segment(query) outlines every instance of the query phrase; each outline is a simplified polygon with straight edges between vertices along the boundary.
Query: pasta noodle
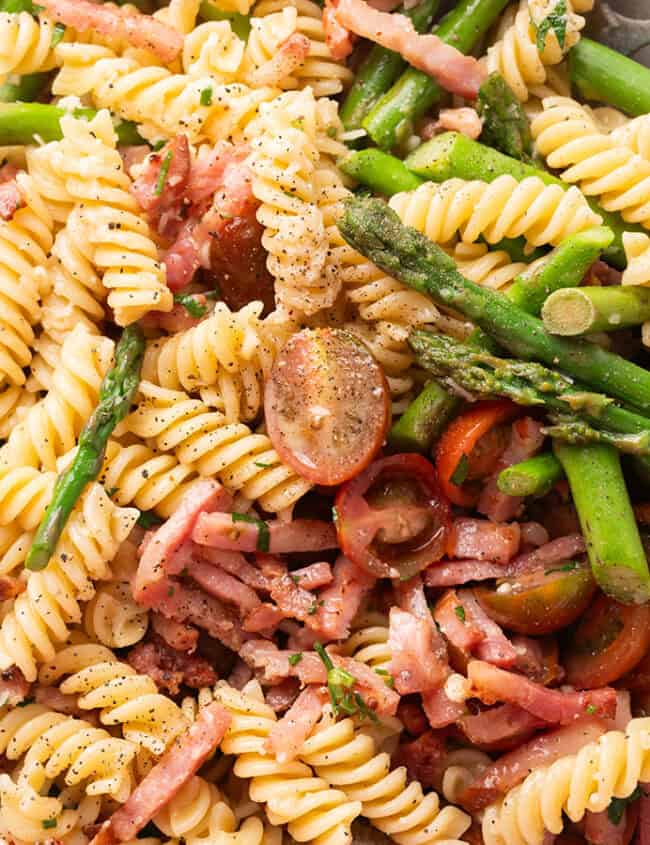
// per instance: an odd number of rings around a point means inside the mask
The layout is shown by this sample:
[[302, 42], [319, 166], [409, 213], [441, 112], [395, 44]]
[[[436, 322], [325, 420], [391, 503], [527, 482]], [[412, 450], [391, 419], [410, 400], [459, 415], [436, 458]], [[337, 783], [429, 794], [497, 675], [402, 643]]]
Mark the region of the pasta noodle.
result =
[[621, 145], [626, 146], [645, 159], [650, 161], [650, 116], [645, 115], [629, 120], [624, 120], [623, 124], [615, 128], [610, 134], [611, 139], [615, 141], [617, 145]]
[[198, 776], [194, 776], [185, 784], [177, 794], [154, 818], [155, 826], [168, 837], [182, 838], [187, 842], [193, 839], [217, 835], [221, 832], [234, 832], [236, 825], [236, 819], [230, 807], [215, 785]]
[[246, 45], [232, 30], [229, 20], [213, 21], [202, 24], [195, 29], [185, 38], [183, 54], [183, 71], [190, 76], [211, 77], [218, 83], [230, 83], [235, 80], [242, 67]]
[[83, 625], [84, 629], [90, 638], [112, 649], [129, 647], [140, 641], [146, 633], [148, 622], [148, 614], [134, 601], [128, 581], [113, 581], [98, 585], [94, 596], [84, 607]]
[[17, 14], [4, 12], [0, 13], [0, 78], [4, 82], [7, 76], [11, 74], [21, 75], [52, 70], [56, 65], [54, 51], [51, 46], [54, 27], [54, 23], [46, 17], [35, 18], [28, 12], [24, 11]]

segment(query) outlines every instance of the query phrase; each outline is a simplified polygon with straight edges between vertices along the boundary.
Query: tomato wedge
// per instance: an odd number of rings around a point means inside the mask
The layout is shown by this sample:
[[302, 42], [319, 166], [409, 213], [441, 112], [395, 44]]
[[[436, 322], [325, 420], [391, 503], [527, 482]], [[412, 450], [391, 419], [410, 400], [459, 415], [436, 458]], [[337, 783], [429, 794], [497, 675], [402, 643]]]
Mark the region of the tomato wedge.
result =
[[336, 498], [336, 522], [340, 545], [345, 555], [356, 564], [376, 577], [409, 578], [442, 557], [451, 523], [450, 506], [442, 494], [433, 465], [420, 455], [410, 453], [395, 455], [376, 461], [362, 473], [341, 487]]
[[364, 345], [348, 332], [338, 329], [306, 329], [292, 336], [277, 357], [265, 389], [265, 412], [268, 434], [281, 459], [302, 476], [315, 483], [330, 486], [345, 482], [367, 467], [382, 446], [390, 421], [390, 405], [388, 387], [382, 369]]
[[637, 665], [650, 647], [650, 605], [623, 605], [604, 595], [600, 595], [585, 612], [580, 622], [572, 632], [562, 661], [567, 673], [567, 682], [578, 688], [587, 689], [601, 687], [614, 682]]
[[[490, 464], [497, 462], [486, 460], [490, 457], [482, 447], [481, 441], [492, 432], [501, 424], [506, 422], [521, 414], [521, 408], [507, 400], [481, 401], [455, 418], [444, 431], [436, 447], [435, 461], [441, 487], [448, 499], [454, 504], [464, 507], [471, 507], [477, 502], [479, 490], [472, 490], [470, 484], [457, 483], [459, 472], [463, 479], [487, 475], [491, 470]], [[498, 458], [498, 453], [494, 447], [491, 452]], [[491, 445], [497, 447], [496, 442]]]

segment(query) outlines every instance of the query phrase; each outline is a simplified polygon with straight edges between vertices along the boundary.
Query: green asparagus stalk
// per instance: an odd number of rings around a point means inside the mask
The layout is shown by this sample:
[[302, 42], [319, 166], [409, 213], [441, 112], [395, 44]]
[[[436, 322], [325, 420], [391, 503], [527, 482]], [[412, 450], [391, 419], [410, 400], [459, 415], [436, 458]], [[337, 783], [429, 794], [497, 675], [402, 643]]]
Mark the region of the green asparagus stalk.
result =
[[650, 112], [650, 69], [604, 45], [583, 37], [569, 53], [569, 64], [571, 80], [582, 96], [586, 99], [607, 103], [633, 116], [638, 116]]
[[460, 389], [477, 397], [487, 398], [501, 395], [520, 405], [542, 407], [550, 418], [558, 423], [553, 432], [556, 436], [576, 442], [607, 440], [623, 451], [644, 456], [650, 454], [650, 419], [615, 404], [610, 397], [590, 390], [568, 378], [538, 363], [502, 358], [451, 338], [424, 331], [413, 331], [409, 339], [418, 363], [451, 391]]
[[125, 328], [116, 349], [114, 366], [105, 376], [100, 389], [98, 406], [80, 434], [77, 451], [71, 465], [57, 479], [50, 502], [37, 531], [26, 561], [26, 568], [36, 571], [44, 569], [54, 553], [69, 516], [87, 483], [97, 478], [101, 469], [108, 439], [114, 428], [128, 413], [140, 379], [140, 371], [144, 354], [145, 342], [141, 329], [135, 324]]
[[[478, 179], [490, 182], [502, 175], [510, 175], [519, 181], [534, 175], [547, 184], [556, 184], [567, 190], [569, 185], [546, 171], [505, 155], [458, 133], [443, 133], [420, 147], [404, 161], [407, 167], [423, 178], [441, 182], [454, 177], [469, 180]], [[622, 243], [623, 231], [645, 231], [642, 227], [632, 224], [624, 223], [618, 214], [604, 211], [593, 198], [586, 197], [593, 210], [603, 218], [603, 224], [614, 232], [614, 240], [606, 252], [606, 259], [618, 267], [625, 267], [625, 255]]]
[[[396, 79], [405, 69], [407, 64], [399, 54], [375, 44], [358, 70], [353, 83], [340, 109], [340, 116], [344, 126], [348, 130], [360, 129], [363, 120], [376, 101], [388, 90]], [[422, 33], [428, 29], [438, 9], [439, 0], [423, 0], [412, 9], [402, 13], [410, 18], [416, 31]]]
[[389, 445], [394, 449], [402, 451], [413, 451], [427, 453], [446, 425], [455, 414], [461, 401], [442, 387], [435, 381], [430, 381], [393, 426], [388, 437]]
[[[410, 67], [386, 94], [377, 102], [364, 121], [363, 126], [376, 144], [383, 149], [392, 149], [411, 135], [415, 121], [429, 110], [440, 98], [443, 92], [437, 82], [424, 73]], [[442, 40], [464, 53], [470, 53], [506, 5], [507, 0], [460, 0], [452, 11], [433, 30]]]
[[640, 604], [650, 600], [650, 577], [647, 561], [625, 484], [618, 455], [615, 449], [605, 445], [577, 447], [554, 441], [554, 451], [567, 477], [587, 546], [588, 554], [594, 576], [602, 590], [619, 602]]
[[477, 101], [477, 110], [483, 121], [483, 128], [480, 139], [483, 143], [524, 162], [530, 162], [532, 154], [532, 139], [529, 122], [520, 102], [503, 78], [497, 73], [492, 73], [481, 87]]
[[396, 214], [381, 199], [350, 197], [345, 204], [345, 212], [337, 225], [347, 242], [389, 274], [406, 284], [430, 296], [436, 303], [459, 311], [490, 335], [504, 348], [520, 358], [538, 360], [559, 369], [591, 386], [645, 412], [650, 412], [650, 372], [621, 357], [582, 340], [559, 338], [547, 333], [539, 319], [521, 310], [504, 296], [470, 282], [459, 273], [453, 260], [439, 247], [417, 231], [402, 224]]
[[546, 495], [552, 488], [556, 482], [564, 476], [561, 465], [555, 456], [550, 452], [540, 454], [532, 458], [506, 468], [500, 472], [497, 481], [498, 489], [507, 495], [519, 497], [538, 497]]
[[[16, 102], [0, 104], [0, 145], [22, 145], [33, 144], [40, 139], [45, 142], [60, 140], [62, 136], [59, 120], [67, 113], [62, 109], [49, 104]], [[132, 145], [146, 143], [138, 133], [136, 125], [128, 121], [117, 123], [116, 130], [120, 144]], [[96, 114], [96, 110], [85, 108], [74, 110], [75, 117], [91, 120]]]
[[542, 311], [542, 318], [546, 329], [553, 334], [567, 336], [576, 336], [611, 331], [626, 327], [640, 325], [650, 318], [650, 290], [642, 287], [607, 286], [579, 288], [571, 287], [555, 291], [545, 302]]
[[511, 302], [531, 314], [539, 315], [544, 302], [553, 292], [569, 286], [579, 285], [591, 265], [612, 243], [614, 236], [612, 231], [606, 227], [593, 227], [568, 237], [548, 255], [543, 263], [531, 271], [525, 271], [516, 278], [506, 293]]
[[0, 86], [0, 103], [12, 103], [17, 101], [26, 102], [31, 102], [36, 99], [44, 88], [48, 78], [48, 74], [44, 73], [36, 73], [17, 77], [15, 81], [8, 81]]
[[249, 16], [234, 12], [226, 12], [222, 10], [210, 0], [202, 0], [199, 9], [199, 13], [200, 17], [207, 21], [211, 21], [228, 20], [234, 33], [243, 40], [247, 42], [250, 32], [250, 20]]
[[374, 192], [389, 196], [404, 191], [414, 190], [426, 180], [411, 172], [401, 160], [389, 154], [377, 149], [367, 149], [356, 151], [341, 159], [338, 163], [343, 172], [359, 182], [371, 188]]

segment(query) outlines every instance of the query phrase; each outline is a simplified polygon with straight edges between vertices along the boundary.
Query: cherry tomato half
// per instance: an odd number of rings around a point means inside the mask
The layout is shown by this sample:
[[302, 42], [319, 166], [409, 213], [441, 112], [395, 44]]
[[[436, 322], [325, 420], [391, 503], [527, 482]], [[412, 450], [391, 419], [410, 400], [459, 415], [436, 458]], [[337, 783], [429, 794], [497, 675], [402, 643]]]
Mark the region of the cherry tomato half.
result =
[[567, 682], [579, 688], [587, 689], [600, 687], [612, 683], [636, 666], [650, 647], [650, 605], [623, 605], [601, 594], [586, 611], [580, 622], [572, 633], [562, 661], [567, 673]]
[[495, 587], [480, 586], [475, 588], [475, 594], [487, 614], [502, 626], [522, 634], [539, 635], [551, 633], [561, 629], [575, 621], [592, 599], [596, 586], [590, 568], [569, 562], [561, 562], [546, 571], [542, 569], [510, 578], [501, 579]]
[[[444, 431], [436, 447], [435, 461], [441, 486], [446, 496], [454, 504], [464, 507], [470, 507], [476, 503], [479, 491], [455, 482], [464, 462], [466, 466], [465, 472], [460, 474], [468, 478], [489, 474], [490, 468], [486, 468], [486, 449], [482, 448], [481, 442], [498, 426], [521, 414], [521, 408], [507, 400], [481, 401], [455, 418]], [[491, 450], [497, 459], [499, 455], [494, 439], [491, 435], [488, 439]], [[498, 441], [501, 439], [500, 432], [496, 432]], [[481, 472], [476, 464], [480, 464]]]
[[450, 506], [440, 489], [433, 465], [420, 455], [410, 453], [395, 455], [376, 461], [362, 473], [341, 487], [336, 498], [336, 522], [340, 545], [345, 555], [356, 564], [377, 577], [409, 578], [442, 557], [451, 523]]
[[265, 411], [268, 434], [281, 459], [302, 476], [315, 483], [330, 486], [345, 482], [367, 467], [382, 446], [390, 421], [390, 407], [388, 387], [382, 369], [365, 346], [349, 333], [338, 329], [306, 329], [292, 336], [276, 358], [265, 392]]

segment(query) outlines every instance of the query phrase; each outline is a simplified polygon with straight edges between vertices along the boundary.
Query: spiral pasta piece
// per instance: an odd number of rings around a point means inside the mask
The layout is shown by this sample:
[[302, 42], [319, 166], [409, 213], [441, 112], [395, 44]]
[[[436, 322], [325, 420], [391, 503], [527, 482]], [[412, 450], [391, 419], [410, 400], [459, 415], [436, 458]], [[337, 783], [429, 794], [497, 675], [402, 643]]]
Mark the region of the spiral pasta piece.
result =
[[[263, 17], [251, 17], [251, 30], [246, 46], [243, 67], [243, 73], [250, 84], [254, 85], [257, 71], [275, 58], [281, 45], [291, 36], [295, 34], [302, 35], [298, 30], [298, 13], [295, 7], [287, 6], [280, 11], [269, 14]], [[303, 57], [288, 73], [276, 68], [274, 84], [283, 89], [295, 89], [301, 87], [297, 74], [306, 61]], [[311, 43], [308, 38], [306, 43]]]
[[33, 326], [38, 322], [40, 315], [39, 301], [40, 297], [37, 268], [45, 263], [53, 241], [53, 222], [31, 178], [22, 171], [15, 178], [25, 205], [15, 211], [11, 219], [0, 221], [0, 385], [7, 383], [18, 386], [24, 385], [26, 379], [23, 369], [31, 362], [34, 339]]
[[186, 845], [282, 845], [283, 839], [282, 829], [262, 820], [256, 817], [250, 817], [245, 819], [239, 828], [233, 831], [228, 831], [211, 828], [208, 834], [204, 837], [191, 834], [185, 838]]
[[625, 232], [622, 237], [626, 257], [627, 265], [621, 279], [622, 285], [650, 285], [650, 237], [641, 233]]
[[194, 776], [184, 784], [180, 791], [174, 796], [154, 818], [154, 823], [159, 830], [167, 836], [175, 838], [182, 838], [187, 842], [192, 839], [217, 835], [221, 832], [231, 833], [235, 831], [236, 825], [235, 815], [217, 787], [200, 776]]
[[314, 776], [310, 767], [297, 761], [281, 764], [265, 752], [265, 740], [276, 721], [275, 713], [263, 700], [246, 693], [246, 687], [242, 693], [221, 682], [215, 689], [215, 698], [231, 713], [232, 721], [222, 743], [223, 753], [235, 755], [234, 773], [239, 777], [250, 779], [250, 795], [254, 801], [264, 804], [268, 819], [273, 825], [287, 824], [289, 834], [298, 842], [312, 841], [320, 845], [343, 845], [352, 841], [350, 826], [361, 810], [361, 802], [347, 798], [343, 791], [330, 789], [326, 781]]
[[310, 42], [310, 49], [306, 61], [292, 75], [300, 88], [310, 87], [316, 97], [328, 97], [339, 93], [353, 81], [353, 74], [345, 64], [334, 59], [327, 45], [322, 20], [322, 9], [313, 0], [261, 0], [253, 7], [253, 18], [261, 18], [281, 12], [285, 9], [293, 7], [297, 10], [296, 31], [308, 38]]
[[254, 0], [207, 0], [207, 2], [221, 12], [235, 12], [244, 15], [248, 15], [253, 5]]
[[99, 720], [103, 725], [119, 726], [125, 739], [145, 749], [155, 756], [161, 756], [173, 740], [190, 725], [179, 707], [168, 697], [159, 693], [153, 680], [146, 675], [140, 675], [128, 664], [121, 662], [104, 646], [90, 644], [68, 646], [57, 653], [39, 675], [41, 683], [51, 685], [68, 675], [59, 685], [61, 693], [78, 695], [77, 706], [83, 710], [99, 710]]
[[25, 388], [13, 385], [5, 385], [4, 388], [0, 388], [0, 439], [6, 440], [15, 426], [20, 423], [28, 411], [37, 402], [37, 396]]
[[[93, 482], [77, 504], [67, 523], [54, 555], [45, 570], [29, 573], [25, 592], [16, 597], [10, 610], [4, 616], [0, 625], [0, 667], [4, 670], [15, 663], [28, 681], [35, 681], [38, 663], [53, 658], [57, 646], [68, 638], [70, 624], [80, 622], [82, 617], [79, 601], [88, 601], [94, 594], [94, 581], [110, 579], [109, 563], [132, 529], [139, 512], [132, 508], [122, 508], [112, 503], [101, 486]], [[42, 516], [49, 501], [49, 496], [40, 503]]]
[[54, 23], [47, 17], [36, 18], [26, 11], [16, 13], [0, 12], [0, 79], [4, 80], [10, 74], [23, 75], [52, 70], [56, 65], [52, 41]]
[[148, 624], [148, 613], [134, 601], [129, 581], [113, 581], [97, 586], [94, 597], [85, 605], [83, 619], [83, 628], [91, 639], [113, 649], [130, 647], [140, 641], [145, 635]]
[[235, 81], [242, 68], [246, 46], [244, 42], [233, 32], [229, 20], [206, 22], [195, 28], [185, 39], [182, 59], [184, 72], [190, 76], [210, 77], [218, 83], [231, 83]]
[[375, 669], [387, 670], [391, 659], [391, 653], [388, 647], [388, 627], [381, 625], [373, 625], [356, 630], [345, 642], [341, 652]]
[[21, 530], [21, 528], [15, 525], [0, 527], [0, 575], [11, 575], [20, 567], [24, 564], [32, 542], [33, 536], [31, 532]]
[[362, 814], [377, 828], [401, 845], [427, 845], [438, 842], [447, 845], [462, 845], [461, 837], [470, 825], [471, 819], [458, 808], [450, 806], [441, 808], [439, 798], [435, 790], [424, 794], [420, 782], [413, 780], [407, 785], [406, 767], [391, 769], [390, 756], [386, 753], [377, 753], [375, 741], [362, 730], [356, 730], [352, 718], [336, 722], [328, 708], [314, 732], [300, 749], [299, 757], [315, 770], [316, 774], [332, 786], [341, 789], [350, 800], [361, 802]]
[[426, 182], [413, 191], [396, 194], [389, 202], [405, 225], [413, 226], [437, 244], [447, 244], [459, 233], [462, 242], [472, 244], [482, 237], [491, 245], [505, 238], [523, 236], [531, 247], [549, 244], [556, 246], [568, 236], [602, 222], [602, 218], [593, 212], [578, 188], [563, 189], [558, 185], [545, 185], [538, 177], [528, 177], [520, 182], [508, 175], [503, 175], [490, 182], [451, 179], [440, 184]]
[[607, 211], [619, 212], [625, 221], [650, 228], [650, 161], [635, 153], [630, 147], [618, 144], [614, 136], [599, 131], [591, 115], [579, 104], [568, 98], [549, 98], [543, 101], [544, 111], [532, 121], [531, 130], [537, 148], [550, 168], [561, 170], [560, 176], [565, 182], [578, 184], [584, 195], [598, 197], [600, 205]]
[[452, 804], [458, 804], [464, 791], [492, 762], [491, 758], [483, 752], [473, 748], [463, 748], [449, 752], [445, 757], [445, 767], [442, 779], [442, 793], [447, 801]]
[[614, 129], [610, 134], [610, 138], [615, 141], [617, 145], [627, 146], [643, 158], [650, 161], [650, 115], [643, 115], [631, 120], [627, 120], [620, 126]]
[[6, 526], [14, 524], [26, 531], [32, 531], [37, 527], [50, 500], [56, 477], [56, 472], [40, 472], [34, 467], [10, 466], [0, 466], [0, 526]]
[[549, 766], [536, 768], [521, 784], [510, 791], [503, 800], [488, 807], [485, 813], [482, 826], [483, 835], [486, 845], [542, 845], [546, 831], [556, 834], [561, 833], [564, 824], [563, 813], [573, 822], [581, 821], [587, 811], [597, 813], [606, 810], [613, 798], [627, 798], [639, 783], [646, 782], [650, 776], [650, 718], [638, 718], [630, 720], [624, 733], [619, 731], [608, 731], [595, 742], [587, 744], [576, 754], [563, 757]]
[[184, 35], [188, 35], [194, 30], [199, 12], [200, 0], [170, 0], [167, 6], [157, 11], [154, 16]]
[[247, 500], [259, 502], [263, 509], [270, 512], [278, 512], [290, 507], [311, 488], [311, 484], [297, 475], [281, 462], [267, 435], [254, 433], [242, 423], [229, 424], [221, 413], [211, 410], [200, 400], [192, 399], [183, 392], [164, 389], [146, 382], [141, 382], [140, 391], [142, 398], [137, 408], [124, 422], [125, 430], [144, 438], [152, 439], [162, 452], [173, 451], [182, 465], [194, 467], [201, 476], [216, 477], [229, 489], [242, 494]]

